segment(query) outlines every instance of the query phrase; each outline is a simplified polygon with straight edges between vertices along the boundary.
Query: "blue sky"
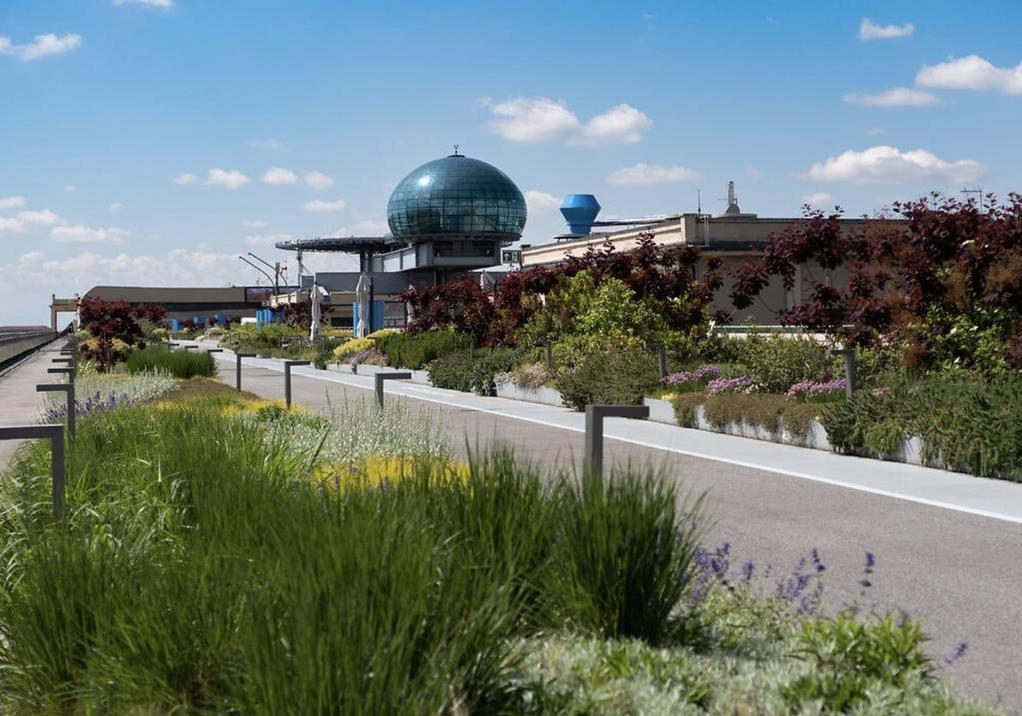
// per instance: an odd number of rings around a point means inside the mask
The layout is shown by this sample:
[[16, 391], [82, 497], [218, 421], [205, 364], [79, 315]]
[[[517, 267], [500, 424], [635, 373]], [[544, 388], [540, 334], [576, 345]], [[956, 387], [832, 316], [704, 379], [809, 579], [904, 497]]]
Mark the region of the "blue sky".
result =
[[[564, 227], [555, 207], [567, 192], [596, 193], [607, 217], [632, 217], [694, 210], [700, 188], [704, 210], [722, 211], [727, 180], [734, 178], [743, 210], [771, 216], [797, 216], [803, 201], [842, 206], [852, 215], [874, 212], [894, 200], [977, 185], [1002, 195], [1020, 190], [1022, 103], [1022, 5], [1016, 3], [862, 2], [691, 3], [687, 2], [322, 2], [274, 0], [2, 0], [0, 15], [0, 324], [46, 322], [49, 293], [68, 295], [101, 283], [156, 285], [254, 283], [256, 275], [235, 257], [249, 249], [267, 258], [288, 258], [271, 247], [276, 237], [382, 232], [388, 193], [407, 171], [460, 145], [463, 152], [499, 166], [528, 194], [530, 213], [524, 240], [539, 244]], [[311, 268], [345, 267], [344, 257], [312, 257]]]

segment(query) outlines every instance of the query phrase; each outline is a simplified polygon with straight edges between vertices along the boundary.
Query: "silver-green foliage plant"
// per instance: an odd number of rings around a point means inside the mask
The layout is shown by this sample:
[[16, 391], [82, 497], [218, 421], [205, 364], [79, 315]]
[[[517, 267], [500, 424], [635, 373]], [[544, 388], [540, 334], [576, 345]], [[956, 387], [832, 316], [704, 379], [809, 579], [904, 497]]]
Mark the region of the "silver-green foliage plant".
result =
[[[128, 406], [155, 399], [173, 390], [176, 386], [176, 380], [167, 372], [145, 371], [131, 374], [115, 373], [100, 373], [93, 371], [78, 374], [75, 381], [76, 411], [78, 415], [86, 415], [94, 412]], [[66, 403], [63, 394], [49, 393], [46, 399], [44, 420], [59, 420], [66, 414]]]
[[450, 441], [438, 416], [426, 410], [420, 410], [413, 413], [403, 402], [391, 401], [382, 410], [373, 403], [362, 400], [332, 406], [329, 416], [323, 417], [299, 411], [272, 410], [264, 411], [249, 419], [262, 423], [267, 441], [272, 444], [281, 444], [298, 455], [315, 456], [331, 464], [353, 465], [372, 457], [443, 459], [451, 456]]

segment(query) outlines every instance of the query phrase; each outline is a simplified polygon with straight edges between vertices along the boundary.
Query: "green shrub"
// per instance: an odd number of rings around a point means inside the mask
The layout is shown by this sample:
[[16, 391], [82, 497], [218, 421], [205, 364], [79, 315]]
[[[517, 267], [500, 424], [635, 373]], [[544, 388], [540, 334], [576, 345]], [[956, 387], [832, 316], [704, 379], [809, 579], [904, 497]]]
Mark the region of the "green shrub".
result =
[[545, 307], [534, 315], [519, 331], [517, 336], [520, 344], [529, 345], [542, 340], [559, 340], [568, 336], [583, 336], [595, 338], [619, 337], [641, 342], [660, 334], [667, 328], [664, 317], [655, 311], [649, 303], [639, 299], [630, 287], [620, 279], [604, 276], [598, 283], [590, 271], [584, 270], [562, 282], [559, 287], [548, 295]]
[[922, 645], [926, 641], [918, 622], [911, 620], [897, 621], [890, 614], [871, 623], [864, 623], [850, 614], [840, 614], [833, 618], [808, 620], [801, 629], [797, 656], [811, 663], [813, 671], [788, 686], [784, 693], [792, 706], [797, 707], [808, 702], [821, 701], [829, 712], [846, 713], [866, 700], [870, 690], [878, 685], [894, 687], [897, 692], [915, 681], [929, 682], [933, 679], [934, 667], [932, 660], [923, 651]]
[[507, 348], [496, 348], [462, 351], [449, 353], [434, 360], [430, 366], [429, 373], [430, 381], [434, 386], [467, 392], [474, 392], [480, 395], [495, 395], [495, 379], [498, 374], [509, 372], [514, 369], [527, 353]]
[[612, 638], [640, 638], [652, 643], [662, 643], [675, 633], [672, 613], [698, 572], [694, 559], [701, 535], [701, 499], [690, 508], [678, 508], [678, 495], [673, 483], [661, 475], [617, 471], [607, 479], [591, 474], [583, 475], [580, 481], [562, 483], [562, 504], [557, 514], [563, 554], [551, 563], [553, 612], [560, 620], [584, 631]]
[[149, 372], [165, 372], [181, 379], [189, 379], [195, 377], [210, 377], [216, 374], [216, 366], [212, 355], [206, 352], [178, 350], [173, 352], [164, 348], [155, 347], [133, 352], [128, 357], [126, 364], [128, 372], [132, 373]]
[[279, 349], [282, 343], [286, 343], [295, 339], [303, 339], [307, 337], [308, 331], [301, 328], [283, 323], [257, 324], [240, 324], [234, 325], [220, 337], [219, 342], [223, 347], [233, 350], [248, 350], [253, 351]]
[[703, 392], [688, 392], [673, 396], [672, 402], [678, 424], [684, 427], [696, 427], [696, 406], [704, 406], [706, 419], [719, 431], [730, 423], [739, 423], [743, 421], [752, 426], [760, 426], [775, 433], [783, 429], [799, 440], [804, 440], [808, 434], [811, 421], [821, 421], [828, 405], [818, 403], [803, 403], [790, 400], [784, 395], [756, 393], [724, 393], [708, 395]]
[[689, 392], [674, 395], [671, 401], [673, 405], [676, 420], [679, 425], [683, 427], [696, 427], [696, 408], [705, 402], [705, 394], [702, 392]]
[[896, 449], [904, 437], [917, 436], [923, 443], [923, 460], [944, 465], [951, 469], [989, 477], [1022, 480], [1022, 376], [1006, 375], [1000, 378], [986, 380], [937, 377], [885, 387], [883, 391], [859, 391], [852, 401], [834, 403], [825, 412], [822, 420], [832, 446], [839, 451], [874, 456], [884, 456]]
[[778, 334], [767, 337], [754, 334], [743, 339], [733, 338], [728, 341], [721, 357], [721, 362], [736, 362], [742, 365], [746, 374], [766, 392], [783, 393], [793, 384], [805, 380], [819, 380], [830, 376], [833, 366], [833, 360], [826, 345], [806, 337], [788, 337]]
[[660, 386], [655, 354], [641, 348], [621, 347], [605, 347], [582, 356], [577, 364], [559, 368], [556, 381], [566, 406], [581, 411], [589, 404], [604, 404], [625, 405], [640, 404], [643, 397], [655, 391]]
[[435, 330], [413, 334], [393, 333], [380, 338], [376, 341], [376, 349], [387, 356], [391, 365], [418, 371], [438, 358], [453, 352], [464, 351], [470, 347], [472, 339], [470, 335], [444, 330]]

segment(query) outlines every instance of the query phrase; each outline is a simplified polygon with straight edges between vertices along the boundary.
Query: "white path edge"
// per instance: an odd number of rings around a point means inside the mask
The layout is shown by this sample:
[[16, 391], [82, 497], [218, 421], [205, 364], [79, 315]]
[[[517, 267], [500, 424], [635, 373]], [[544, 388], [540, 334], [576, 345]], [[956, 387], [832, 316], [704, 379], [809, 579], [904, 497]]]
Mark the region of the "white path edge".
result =
[[[640, 446], [807, 480], [954, 511], [1022, 525], [1022, 485], [1006, 481], [983, 478], [931, 468], [845, 455], [651, 422], [607, 419], [604, 437]], [[584, 432], [584, 415], [564, 408], [471, 394], [388, 380], [386, 393], [576, 432]], [[373, 391], [373, 378], [295, 367], [291, 374]], [[247, 358], [243, 364], [283, 373], [283, 362], [276, 359]], [[227, 349], [213, 356], [234, 366], [234, 354]]]

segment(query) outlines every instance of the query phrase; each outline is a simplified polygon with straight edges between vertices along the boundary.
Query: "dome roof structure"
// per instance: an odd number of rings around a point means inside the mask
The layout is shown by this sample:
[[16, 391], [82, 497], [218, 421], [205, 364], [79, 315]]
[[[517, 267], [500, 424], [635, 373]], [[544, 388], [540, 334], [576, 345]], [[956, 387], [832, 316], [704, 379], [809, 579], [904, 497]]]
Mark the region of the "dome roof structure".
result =
[[420, 166], [405, 177], [394, 190], [388, 203], [387, 216], [390, 229], [395, 238], [431, 235], [466, 235], [510, 239], [519, 238], [526, 222], [526, 204], [521, 191], [504, 173], [490, 164], [455, 153]]

